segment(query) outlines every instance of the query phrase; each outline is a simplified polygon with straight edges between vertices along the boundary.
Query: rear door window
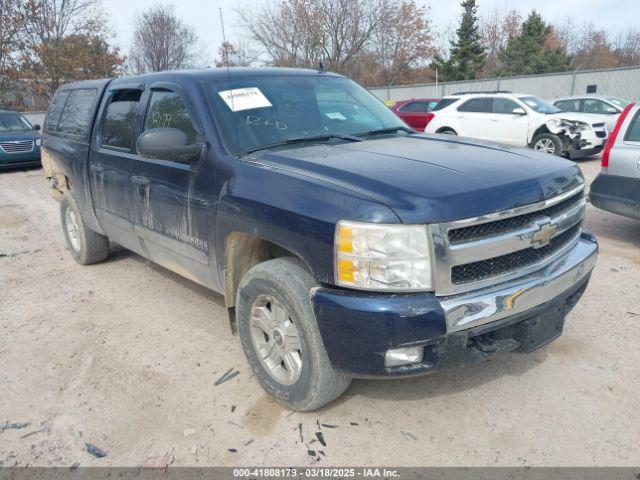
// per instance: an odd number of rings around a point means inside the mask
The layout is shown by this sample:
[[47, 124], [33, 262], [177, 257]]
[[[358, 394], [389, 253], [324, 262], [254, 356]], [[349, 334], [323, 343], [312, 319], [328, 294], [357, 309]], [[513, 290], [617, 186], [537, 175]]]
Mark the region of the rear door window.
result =
[[145, 130], [163, 128], [177, 128], [185, 133], [190, 143], [195, 141], [196, 134], [191, 117], [183, 100], [180, 95], [174, 92], [166, 90], [158, 90], [152, 92], [147, 114], [145, 121]]
[[412, 101], [414, 102], [409, 102], [401, 107], [399, 110], [403, 112], [422, 113], [426, 113], [428, 110], [428, 102], [420, 101]]
[[580, 99], [572, 99], [570, 100], [563, 100], [555, 102], [554, 105], [555, 106], [562, 111], [569, 112], [580, 112]]
[[624, 140], [632, 142], [640, 142], [640, 110], [638, 110], [633, 118], [630, 123], [625, 135]]
[[493, 98], [489, 97], [481, 97], [468, 100], [459, 107], [458, 106], [458, 111], [464, 112], [485, 113], [491, 113], [493, 109]]
[[135, 134], [135, 123], [141, 95], [141, 91], [137, 90], [119, 90], [111, 93], [111, 97], [104, 115], [100, 137], [102, 146], [126, 150], [129, 151], [133, 150]]
[[79, 89], [71, 91], [63, 109], [57, 127], [57, 132], [65, 134], [80, 136], [86, 136], [90, 129], [92, 117], [93, 108], [98, 91], [95, 89]]
[[45, 131], [50, 132], [58, 132], [58, 125], [64, 107], [70, 93], [70, 90], [58, 90], [54, 96], [47, 112], [44, 125]]

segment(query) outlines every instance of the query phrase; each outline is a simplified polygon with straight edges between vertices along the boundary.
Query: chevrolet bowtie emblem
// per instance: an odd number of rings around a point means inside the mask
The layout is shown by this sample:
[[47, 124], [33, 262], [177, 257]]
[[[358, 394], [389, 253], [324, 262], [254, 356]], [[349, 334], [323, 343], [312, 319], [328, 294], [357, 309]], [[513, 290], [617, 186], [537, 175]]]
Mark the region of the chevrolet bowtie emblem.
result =
[[535, 232], [531, 239], [531, 243], [534, 248], [540, 248], [549, 244], [551, 239], [555, 234], [557, 230], [557, 226], [549, 223], [544, 223], [539, 225], [539, 231]]

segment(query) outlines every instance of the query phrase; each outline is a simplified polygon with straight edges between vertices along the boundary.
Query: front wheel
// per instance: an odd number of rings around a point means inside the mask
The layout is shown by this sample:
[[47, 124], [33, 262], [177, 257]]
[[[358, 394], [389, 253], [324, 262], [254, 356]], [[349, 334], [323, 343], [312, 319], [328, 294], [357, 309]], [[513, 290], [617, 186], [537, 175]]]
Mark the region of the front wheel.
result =
[[562, 151], [562, 142], [560, 138], [556, 135], [549, 133], [543, 133], [535, 136], [531, 143], [531, 148], [537, 151], [544, 153], [555, 155], [561, 155]]
[[324, 406], [342, 394], [350, 384], [350, 379], [336, 372], [331, 366], [320, 334], [310, 299], [310, 291], [317, 286], [313, 278], [299, 262], [292, 258], [278, 258], [258, 264], [247, 272], [240, 283], [236, 304], [236, 315], [240, 340], [251, 368], [266, 392], [291, 409], [301, 411], [310, 411]]

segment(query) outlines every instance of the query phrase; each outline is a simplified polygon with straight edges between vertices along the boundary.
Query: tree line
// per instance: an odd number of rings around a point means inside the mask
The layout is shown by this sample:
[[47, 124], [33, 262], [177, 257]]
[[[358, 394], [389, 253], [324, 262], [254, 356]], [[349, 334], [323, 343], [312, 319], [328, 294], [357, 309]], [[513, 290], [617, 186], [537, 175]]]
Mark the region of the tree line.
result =
[[[24, 92], [40, 95], [47, 101], [60, 84], [76, 80], [195, 67], [267, 65], [289, 67], [318, 68], [321, 62], [326, 70], [344, 74], [367, 86], [431, 82], [437, 77], [443, 81], [558, 72], [574, 69], [598, 69], [640, 64], [640, 31], [631, 28], [614, 36], [592, 24], [577, 25], [570, 20], [557, 24], [550, 23], [534, 10], [523, 16], [519, 10], [499, 8], [479, 14], [477, 0], [463, 0], [457, 26], [434, 25], [428, 7], [418, 5], [415, 0], [279, 0], [236, 10], [243, 40], [222, 43], [214, 60], [208, 58], [193, 27], [181, 20], [174, 5], [158, 3], [133, 17], [134, 30], [129, 55], [124, 57], [115, 44], [100, 0], [0, 0], [0, 103], [19, 106]], [[14, 92], [9, 102], [4, 92]]]

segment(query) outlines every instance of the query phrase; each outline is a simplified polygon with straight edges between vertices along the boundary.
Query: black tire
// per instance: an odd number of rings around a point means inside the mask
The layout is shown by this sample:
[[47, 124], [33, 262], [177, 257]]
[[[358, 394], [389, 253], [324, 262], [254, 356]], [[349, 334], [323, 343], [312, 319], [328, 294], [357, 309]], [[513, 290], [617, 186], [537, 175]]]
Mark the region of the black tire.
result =
[[[310, 290], [317, 286], [313, 278], [298, 260], [292, 258], [278, 258], [261, 263], [253, 267], [245, 274], [240, 283], [236, 301], [236, 316], [239, 336], [246, 356], [252, 369], [265, 391], [287, 407], [299, 411], [308, 411], [320, 408], [340, 396], [349, 386], [351, 379], [336, 372], [330, 364], [318, 327], [310, 298]], [[286, 309], [288, 317], [298, 330], [300, 342], [299, 354], [302, 362], [300, 377], [289, 386], [278, 381], [267, 369], [258, 355], [251, 333], [251, 313], [253, 304], [266, 295], [278, 302]]]
[[[72, 193], [67, 191], [63, 196], [60, 205], [61, 223], [64, 237], [69, 251], [72, 257], [80, 264], [87, 265], [99, 262], [107, 258], [109, 251], [109, 241], [107, 237], [96, 232], [88, 228], [84, 222]], [[72, 240], [69, 227], [69, 220], [68, 211], [71, 212], [75, 220], [77, 233], [76, 240]]]
[[[543, 133], [535, 136], [531, 142], [530, 147], [531, 148], [542, 153], [546, 153], [560, 156], [562, 155], [563, 145], [562, 140], [558, 136], [551, 133]], [[553, 146], [553, 152], [545, 149], [537, 148], [537, 146], [542, 146], [542, 142], [547, 146]]]
[[452, 135], [457, 136], [457, 132], [454, 130], [450, 128], [443, 128], [439, 130], [435, 133], [450, 135]]

